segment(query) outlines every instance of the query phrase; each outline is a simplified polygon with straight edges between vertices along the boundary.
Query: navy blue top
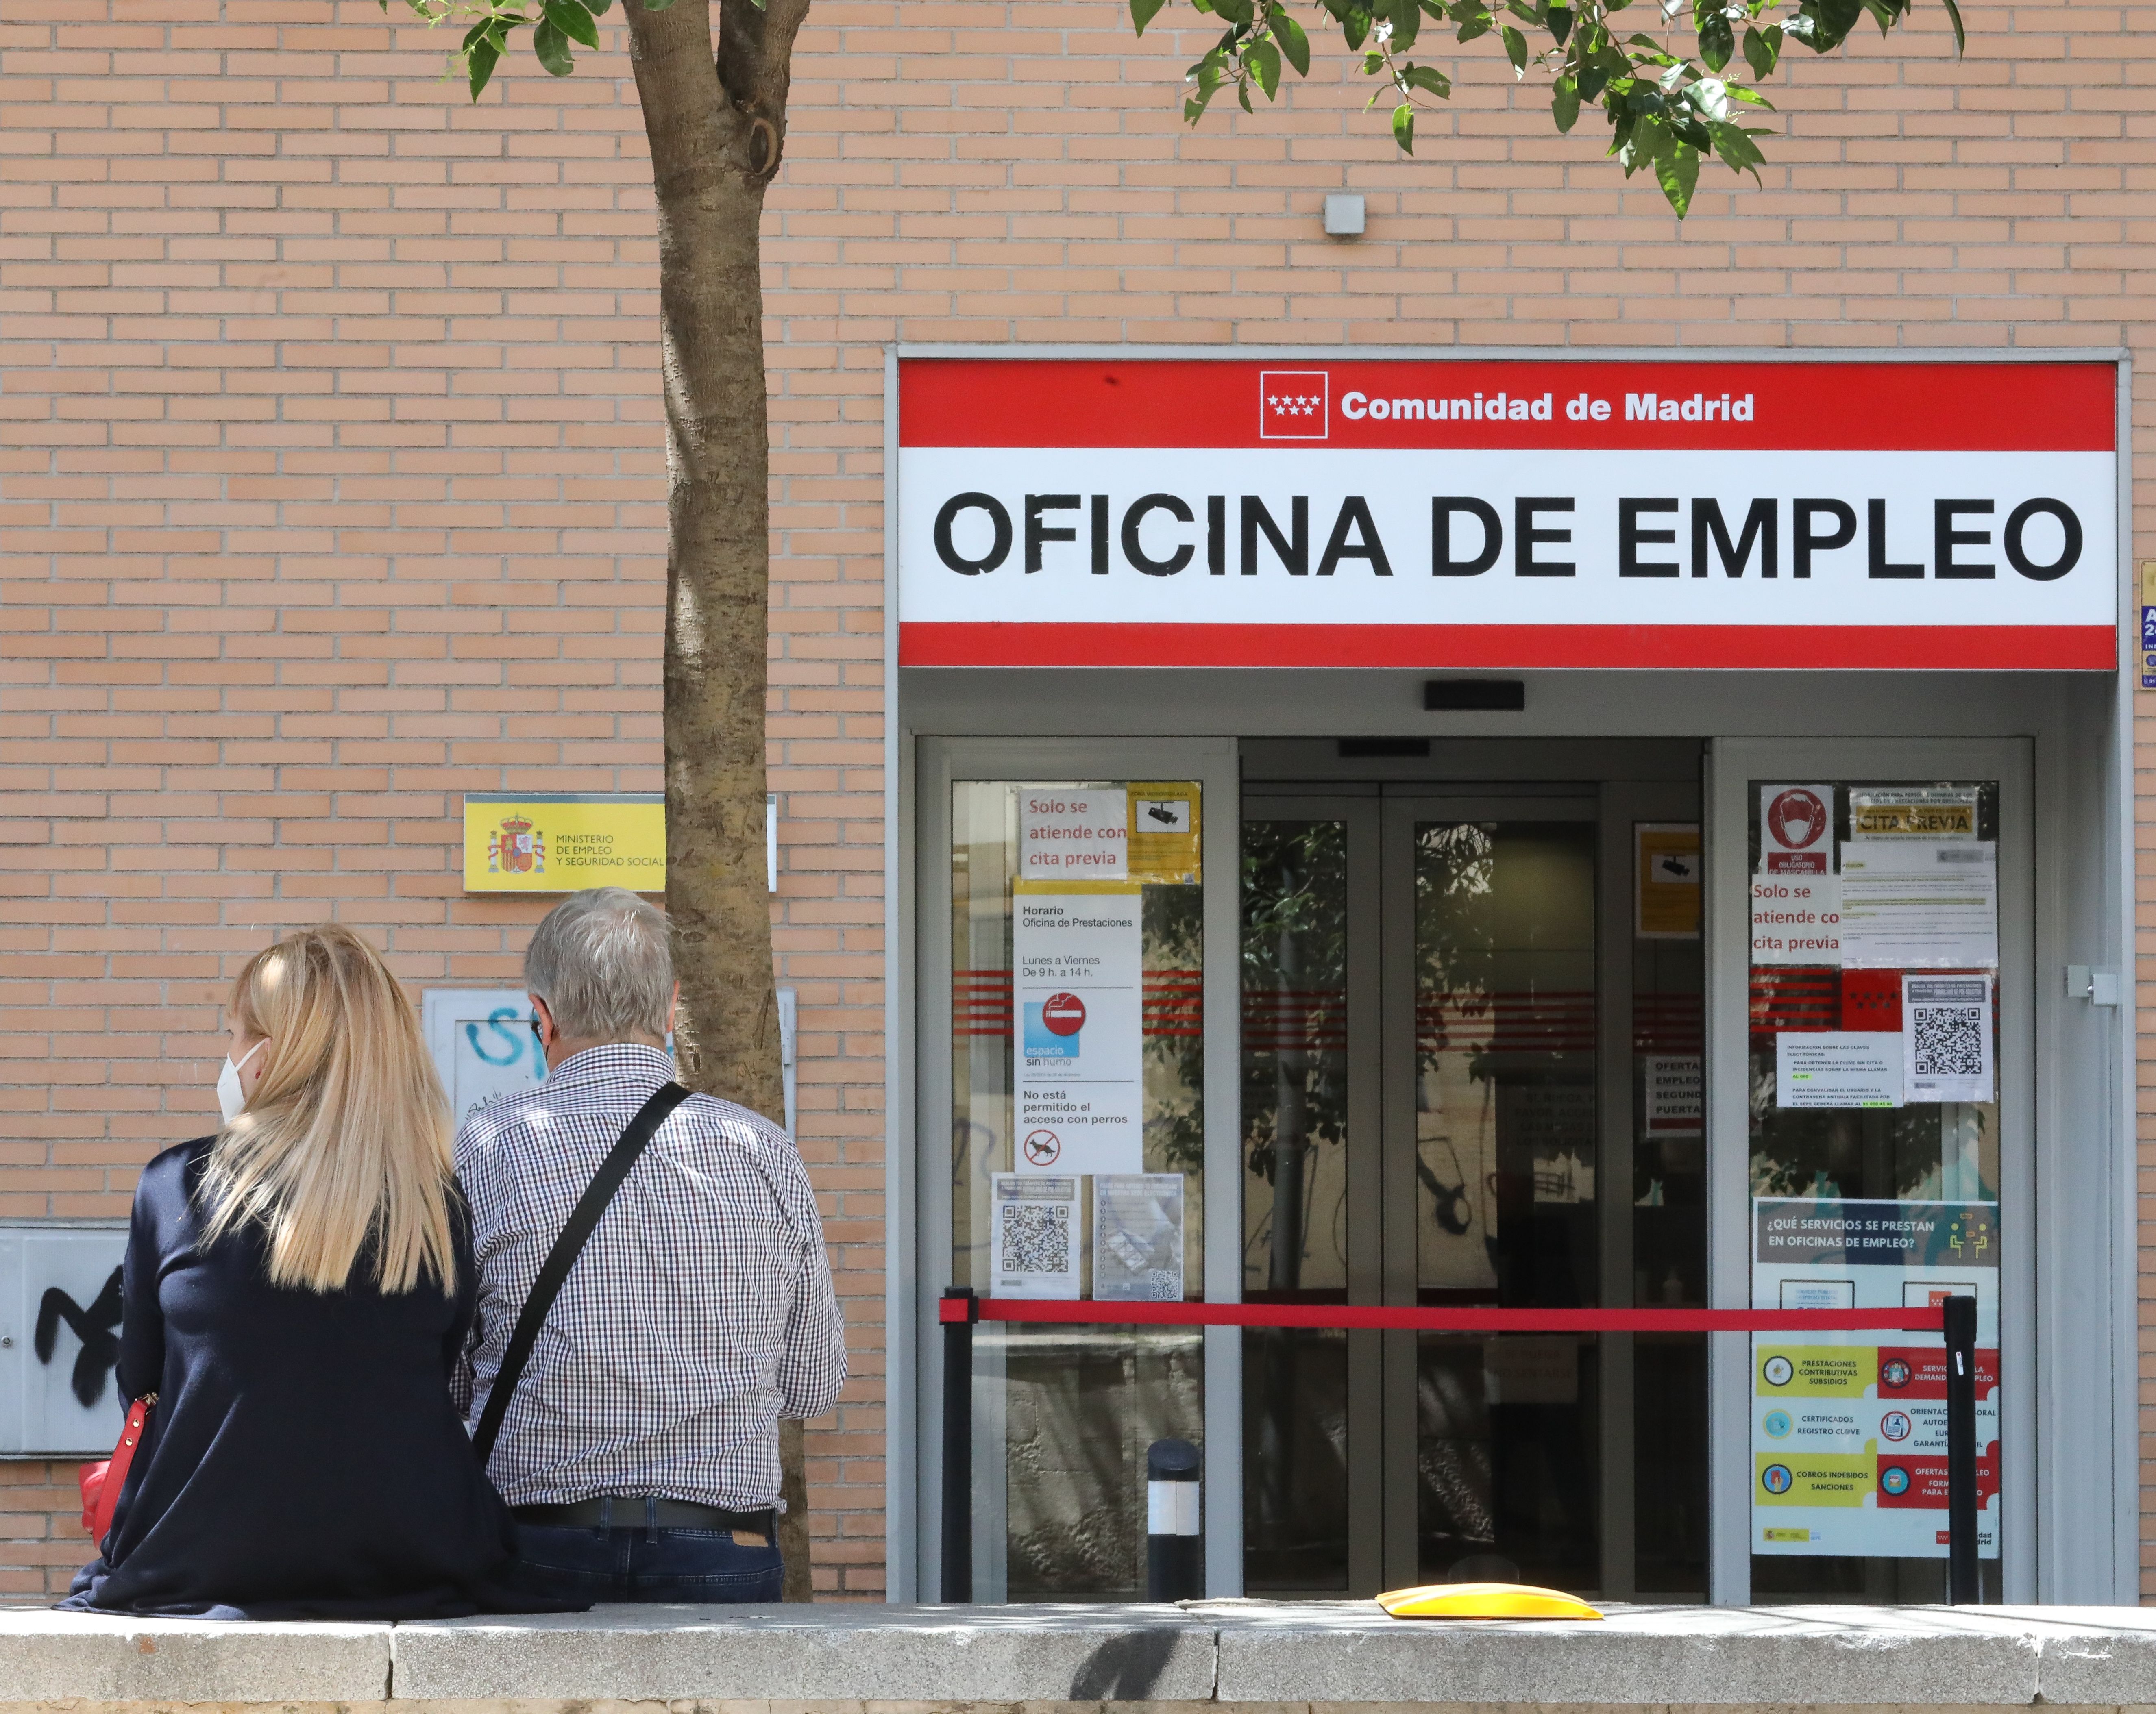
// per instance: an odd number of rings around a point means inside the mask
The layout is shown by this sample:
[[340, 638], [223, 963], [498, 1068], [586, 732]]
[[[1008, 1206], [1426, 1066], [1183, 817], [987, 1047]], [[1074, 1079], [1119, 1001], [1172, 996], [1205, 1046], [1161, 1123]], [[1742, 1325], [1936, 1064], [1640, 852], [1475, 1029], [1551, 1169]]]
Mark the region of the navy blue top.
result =
[[489, 1611], [559, 1610], [568, 1604], [516, 1594], [506, 1587], [513, 1536], [504, 1505], [481, 1470], [449, 1396], [447, 1380], [472, 1321], [476, 1272], [465, 1214], [454, 1203], [455, 1295], [432, 1285], [386, 1296], [365, 1280], [365, 1257], [349, 1289], [327, 1293], [270, 1285], [260, 1229], [234, 1230], [202, 1251], [194, 1197], [213, 1138], [167, 1149], [146, 1168], [136, 1194], [125, 1268], [119, 1388], [122, 1399], [158, 1393], [100, 1557], [77, 1574], [64, 1608], [237, 1619], [454, 1617]]

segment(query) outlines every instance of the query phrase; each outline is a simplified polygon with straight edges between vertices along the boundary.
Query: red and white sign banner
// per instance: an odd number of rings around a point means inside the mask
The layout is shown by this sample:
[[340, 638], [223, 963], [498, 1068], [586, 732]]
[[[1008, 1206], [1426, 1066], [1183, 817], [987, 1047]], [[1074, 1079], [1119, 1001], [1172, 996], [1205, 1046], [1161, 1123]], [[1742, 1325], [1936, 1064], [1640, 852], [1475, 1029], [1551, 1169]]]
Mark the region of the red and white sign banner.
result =
[[1886, 668], [2113, 670], [2117, 665], [2116, 367], [2110, 363], [1147, 360], [901, 360], [897, 514], [900, 658], [905, 666], [1389, 666], [1417, 668]]

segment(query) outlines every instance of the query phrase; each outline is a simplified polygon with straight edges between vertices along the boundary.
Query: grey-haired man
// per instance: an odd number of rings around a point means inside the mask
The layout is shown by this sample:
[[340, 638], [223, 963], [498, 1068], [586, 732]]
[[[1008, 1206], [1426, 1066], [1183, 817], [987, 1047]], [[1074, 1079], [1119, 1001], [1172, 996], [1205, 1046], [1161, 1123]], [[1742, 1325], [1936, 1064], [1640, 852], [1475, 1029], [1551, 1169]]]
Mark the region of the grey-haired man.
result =
[[[832, 1408], [845, 1375], [844, 1340], [813, 1193], [800, 1158], [782, 1130], [747, 1109], [697, 1094], [671, 1111], [629, 1170], [552, 1305], [504, 1414], [487, 1468], [516, 1518], [521, 1579], [534, 1591], [606, 1601], [777, 1601], [783, 1580], [774, 1526], [781, 1506], [778, 1419], [816, 1417]], [[532, 935], [524, 972], [549, 1073], [542, 1084], [475, 1108], [455, 1138], [456, 1167], [470, 1206], [479, 1270], [477, 1316], [457, 1387], [469, 1419], [481, 1418], [521, 1308], [558, 1234], [631, 1119], [675, 1075], [665, 1046], [676, 998], [664, 914], [629, 891], [610, 887], [578, 894], [550, 912]]]

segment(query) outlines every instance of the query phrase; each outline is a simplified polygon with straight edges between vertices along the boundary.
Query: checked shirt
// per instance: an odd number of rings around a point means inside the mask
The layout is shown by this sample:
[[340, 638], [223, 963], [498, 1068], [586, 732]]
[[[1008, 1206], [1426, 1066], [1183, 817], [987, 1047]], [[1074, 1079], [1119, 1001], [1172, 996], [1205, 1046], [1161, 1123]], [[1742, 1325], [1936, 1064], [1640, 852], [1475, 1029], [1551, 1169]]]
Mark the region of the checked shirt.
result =
[[[654, 1496], [746, 1511], [780, 1503], [777, 1419], [818, 1416], [832, 1408], [846, 1373], [844, 1334], [811, 1187], [799, 1156], [783, 1132], [746, 1108], [696, 1094], [666, 1119], [622, 1185], [554, 1301], [505, 1419], [488, 1470], [509, 1504], [572, 1503], [601, 1495]], [[471, 1209], [479, 1272], [477, 1315], [452, 1391], [468, 1422], [478, 1419], [526, 1295], [571, 1211], [635, 1111], [675, 1072], [670, 1055], [654, 1047], [619, 1042], [572, 1055], [530, 1090], [495, 1098], [471, 1111], [454, 1142], [457, 1173]]]

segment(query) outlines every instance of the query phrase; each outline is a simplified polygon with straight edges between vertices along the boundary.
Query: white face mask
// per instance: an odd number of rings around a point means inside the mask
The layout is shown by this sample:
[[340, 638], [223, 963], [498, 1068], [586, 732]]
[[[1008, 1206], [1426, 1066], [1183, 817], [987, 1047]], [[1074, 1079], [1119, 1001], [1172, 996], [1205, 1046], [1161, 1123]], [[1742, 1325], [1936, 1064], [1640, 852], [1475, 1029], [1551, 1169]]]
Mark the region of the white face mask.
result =
[[221, 1113], [226, 1124], [231, 1124], [244, 1111], [247, 1101], [240, 1081], [240, 1068], [266, 1044], [266, 1039], [258, 1042], [236, 1063], [227, 1056], [218, 1075], [216, 1088]]

